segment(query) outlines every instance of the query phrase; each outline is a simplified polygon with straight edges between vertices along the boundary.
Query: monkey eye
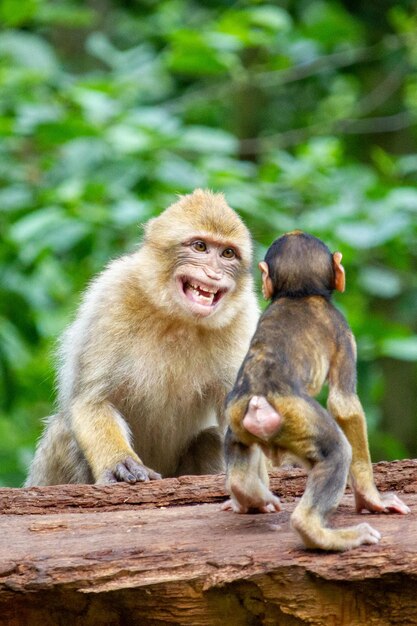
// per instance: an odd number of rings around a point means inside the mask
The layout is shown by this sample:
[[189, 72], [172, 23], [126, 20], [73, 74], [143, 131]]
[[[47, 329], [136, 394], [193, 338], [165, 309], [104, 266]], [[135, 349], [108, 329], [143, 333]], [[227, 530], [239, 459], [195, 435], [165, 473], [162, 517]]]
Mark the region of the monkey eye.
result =
[[231, 259], [236, 257], [236, 253], [234, 249], [232, 248], [227, 248], [222, 252], [222, 256], [226, 258], [227, 259]]
[[202, 241], [198, 240], [200, 241], [196, 241], [191, 244], [192, 248], [198, 252], [205, 252], [207, 249], [207, 247], [204, 241]]

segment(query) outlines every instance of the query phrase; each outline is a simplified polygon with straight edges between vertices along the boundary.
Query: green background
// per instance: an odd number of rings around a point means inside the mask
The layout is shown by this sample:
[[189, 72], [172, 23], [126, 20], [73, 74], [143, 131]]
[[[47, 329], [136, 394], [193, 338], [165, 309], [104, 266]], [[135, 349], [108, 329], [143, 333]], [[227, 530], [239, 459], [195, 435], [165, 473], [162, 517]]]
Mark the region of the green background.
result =
[[57, 337], [73, 315], [85, 284], [113, 257], [133, 249], [140, 238], [140, 224], [170, 204], [177, 195], [201, 186], [224, 192], [230, 204], [239, 211], [253, 233], [258, 261], [273, 238], [296, 227], [320, 236], [333, 249], [342, 250], [348, 280], [346, 293], [336, 298], [357, 336], [359, 390], [367, 415], [373, 460], [417, 456], [417, 187], [417, 22], [415, 2], [346, 2], [311, 0], [273, 2], [241, 1], [117, 1], [3, 0], [0, 4], [0, 340], [0, 484], [20, 486], [41, 428], [41, 418], [54, 410], [54, 348]]

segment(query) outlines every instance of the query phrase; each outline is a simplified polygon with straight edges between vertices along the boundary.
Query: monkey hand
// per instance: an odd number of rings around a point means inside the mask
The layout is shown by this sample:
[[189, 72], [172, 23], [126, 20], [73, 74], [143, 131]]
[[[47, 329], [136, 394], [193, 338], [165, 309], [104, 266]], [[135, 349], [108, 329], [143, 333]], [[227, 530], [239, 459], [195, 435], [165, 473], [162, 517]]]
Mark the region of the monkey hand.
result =
[[117, 463], [114, 467], [106, 469], [103, 471], [96, 482], [96, 484], [109, 484], [119, 482], [126, 482], [132, 484], [138, 482], [146, 482], [150, 480], [157, 480], [162, 478], [160, 474], [145, 466], [130, 456], [126, 456], [124, 459]]
[[409, 508], [395, 493], [388, 493], [381, 495], [376, 489], [372, 489], [372, 491], [362, 493], [358, 491], [355, 491], [355, 500], [357, 513], [359, 513], [364, 509], [374, 512], [406, 514], [410, 512]]
[[223, 503], [222, 510], [230, 510], [236, 513], [244, 514], [250, 512], [270, 513], [271, 512], [280, 511], [281, 507], [279, 498], [270, 492], [263, 484], [259, 483], [259, 488], [256, 492], [252, 491], [244, 491], [239, 484], [233, 483], [231, 487], [232, 494], [230, 499]]
[[222, 510], [230, 510], [236, 513], [245, 514], [251, 512], [269, 513], [281, 510], [279, 498], [275, 496], [272, 496], [274, 501], [269, 502], [262, 505], [254, 506], [250, 505], [248, 506], [239, 502], [233, 498], [226, 501], [222, 504]]

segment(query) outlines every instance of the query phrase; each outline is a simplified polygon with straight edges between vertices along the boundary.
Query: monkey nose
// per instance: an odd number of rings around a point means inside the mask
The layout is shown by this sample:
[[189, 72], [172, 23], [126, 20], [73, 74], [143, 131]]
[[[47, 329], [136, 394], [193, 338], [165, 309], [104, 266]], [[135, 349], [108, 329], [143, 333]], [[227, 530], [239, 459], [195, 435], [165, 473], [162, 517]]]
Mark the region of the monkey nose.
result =
[[221, 270], [218, 270], [214, 268], [206, 266], [204, 270], [208, 278], [215, 280], [219, 280], [222, 278], [222, 274]]

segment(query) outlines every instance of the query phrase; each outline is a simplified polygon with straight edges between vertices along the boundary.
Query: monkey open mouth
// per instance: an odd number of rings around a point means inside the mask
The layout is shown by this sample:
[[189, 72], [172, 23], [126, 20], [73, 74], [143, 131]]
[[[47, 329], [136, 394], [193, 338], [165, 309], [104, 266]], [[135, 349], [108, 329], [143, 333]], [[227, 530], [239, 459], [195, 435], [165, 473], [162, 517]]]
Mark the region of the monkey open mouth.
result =
[[199, 305], [206, 308], [207, 313], [215, 307], [226, 292], [226, 290], [216, 287], [203, 284], [198, 281], [185, 277], [181, 279], [183, 295], [184, 294], [188, 301], [195, 305]]

